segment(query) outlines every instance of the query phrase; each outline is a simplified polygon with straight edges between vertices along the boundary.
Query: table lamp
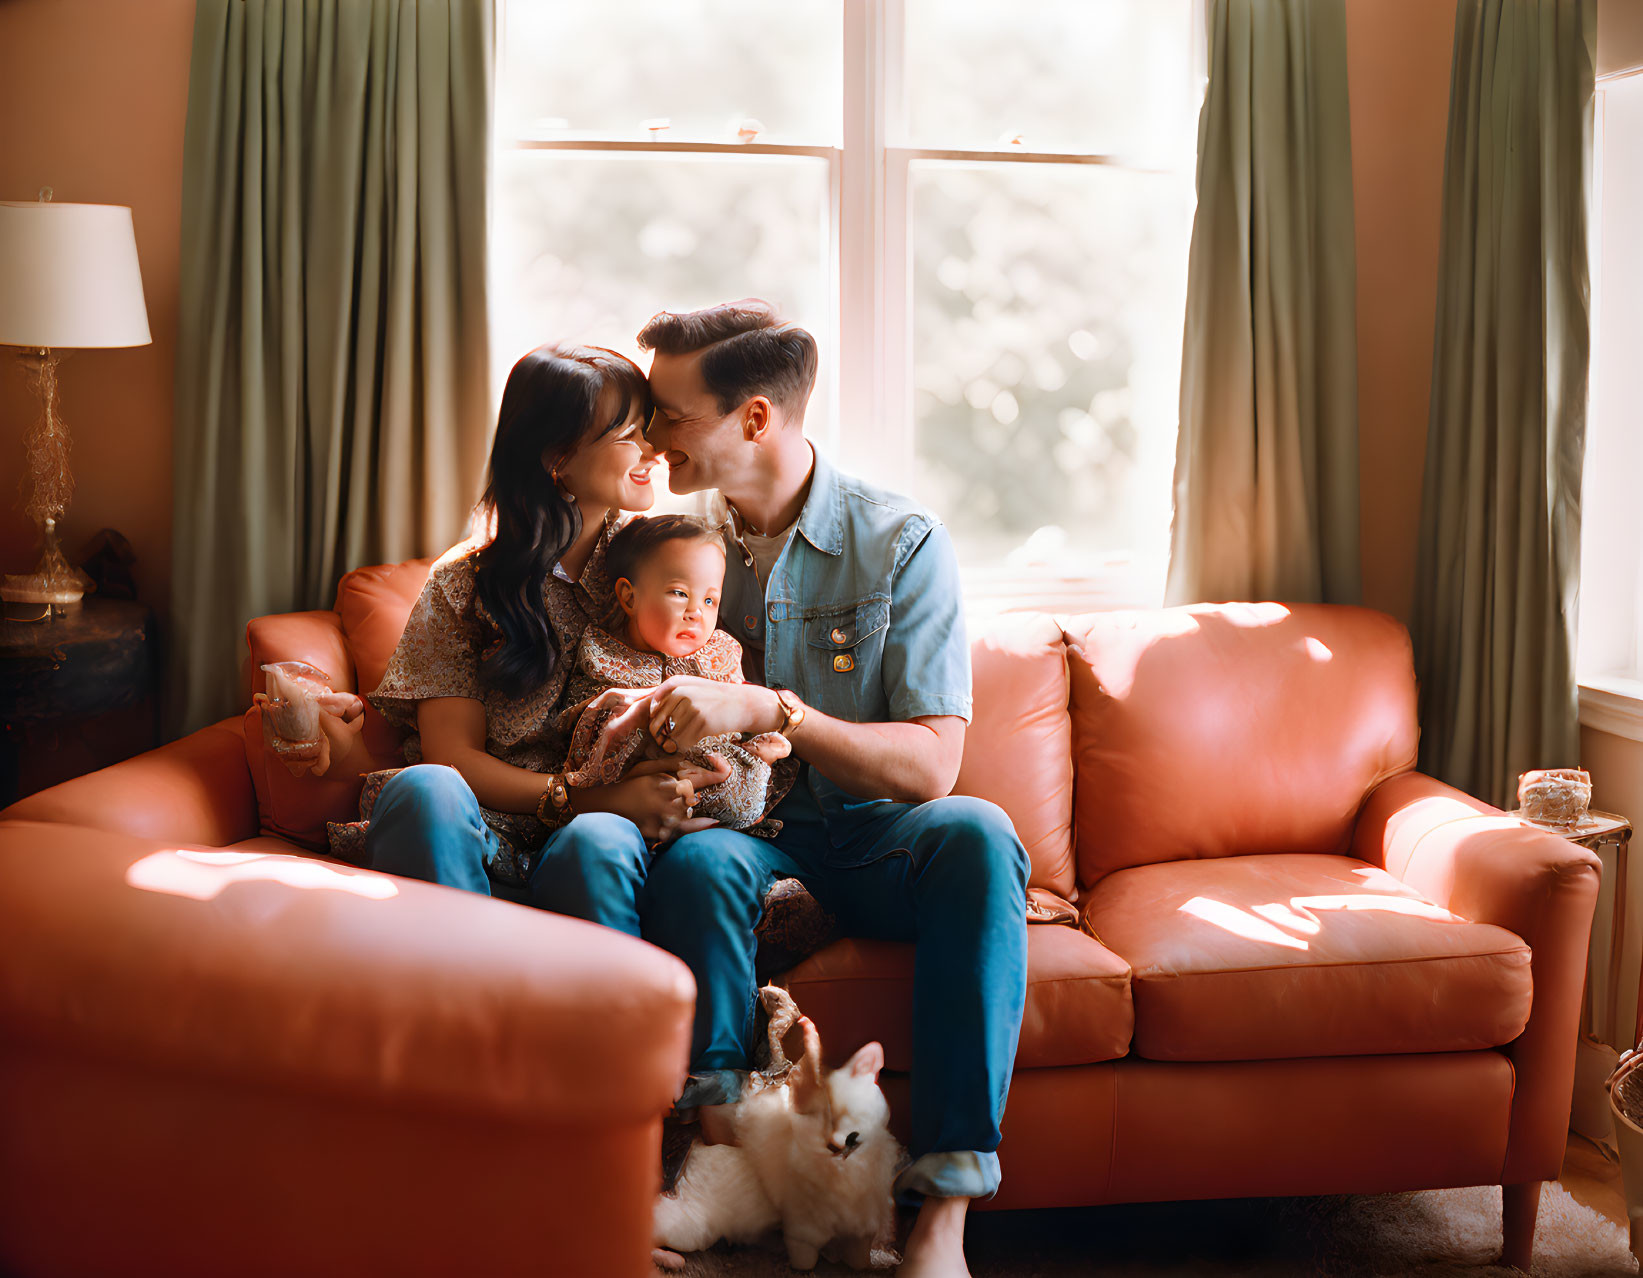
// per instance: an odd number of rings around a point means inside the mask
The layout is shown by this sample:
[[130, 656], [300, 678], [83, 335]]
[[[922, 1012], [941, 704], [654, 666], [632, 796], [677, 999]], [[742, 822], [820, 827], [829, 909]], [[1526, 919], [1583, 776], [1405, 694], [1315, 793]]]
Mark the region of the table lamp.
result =
[[0, 201], [0, 345], [20, 347], [19, 358], [41, 402], [41, 413], [25, 440], [27, 463], [22, 483], [25, 515], [40, 525], [44, 552], [34, 572], [0, 577], [0, 598], [64, 609], [79, 602], [91, 580], [64, 559], [55, 529], [68, 505], [74, 486], [68, 463], [69, 437], [58, 412], [57, 375], [61, 349], [148, 345], [150, 338], [130, 207], [52, 202], [49, 187], [36, 202]]

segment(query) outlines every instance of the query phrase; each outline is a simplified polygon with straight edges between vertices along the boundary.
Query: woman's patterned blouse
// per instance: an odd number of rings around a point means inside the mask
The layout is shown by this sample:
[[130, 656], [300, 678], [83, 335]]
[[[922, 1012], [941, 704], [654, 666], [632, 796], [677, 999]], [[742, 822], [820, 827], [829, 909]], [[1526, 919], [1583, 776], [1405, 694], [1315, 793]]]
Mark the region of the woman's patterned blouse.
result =
[[[605, 551], [612, 533], [625, 521], [608, 521], [576, 583], [554, 575], [544, 582], [543, 597], [558, 655], [548, 679], [522, 697], [510, 697], [480, 683], [480, 663], [503, 644], [502, 633], [477, 591], [473, 557], [478, 548], [467, 542], [451, 549], [435, 563], [379, 685], [366, 699], [392, 724], [411, 730], [402, 747], [408, 766], [424, 761], [415, 717], [419, 701], [452, 695], [481, 701], [486, 715], [486, 752], [508, 764], [538, 772], [562, 770], [569, 743], [556, 722], [584, 631], [593, 623], [607, 621], [614, 607], [613, 589], [605, 569]], [[501, 850], [487, 868], [494, 879], [526, 884], [536, 856], [552, 829], [531, 814], [501, 812], [481, 807], [485, 822], [501, 836]], [[361, 821], [329, 824], [333, 853], [361, 864], [370, 807], [385, 780], [399, 769], [369, 774], [361, 802]]]

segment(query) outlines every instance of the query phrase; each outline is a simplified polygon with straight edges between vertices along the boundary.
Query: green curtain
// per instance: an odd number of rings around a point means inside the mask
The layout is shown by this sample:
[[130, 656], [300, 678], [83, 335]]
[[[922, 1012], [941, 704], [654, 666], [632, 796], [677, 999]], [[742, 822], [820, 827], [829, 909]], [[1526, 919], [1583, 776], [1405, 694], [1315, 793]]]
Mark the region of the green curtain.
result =
[[1199, 125], [1196, 211], [1190, 251], [1167, 603], [1236, 600], [1359, 602], [1360, 592], [1354, 222], [1344, 0], [1213, 0], [1209, 7], [1209, 77]]
[[1595, 0], [1459, 0], [1455, 28], [1431, 394], [1412, 630], [1420, 678], [1421, 769], [1496, 806], [1514, 807], [1517, 775], [1532, 767], [1576, 765], [1579, 740], [1574, 658], [1590, 307], [1586, 215], [1594, 84]]
[[166, 705], [167, 735], [185, 732], [243, 708], [238, 673], [245, 622], [261, 614], [331, 606], [338, 577], [357, 565], [438, 553], [460, 539], [481, 484], [490, 428], [485, 274], [494, 17], [493, 0], [198, 0], [185, 139], [174, 453], [173, 592]]

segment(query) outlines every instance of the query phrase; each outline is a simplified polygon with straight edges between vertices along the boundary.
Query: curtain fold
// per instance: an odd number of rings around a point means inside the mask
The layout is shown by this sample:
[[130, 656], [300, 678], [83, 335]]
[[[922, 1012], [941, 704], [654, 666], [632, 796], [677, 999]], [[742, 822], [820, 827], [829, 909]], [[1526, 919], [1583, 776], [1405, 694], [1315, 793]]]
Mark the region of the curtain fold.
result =
[[165, 715], [168, 738], [243, 709], [239, 673], [244, 625], [258, 614], [331, 607], [338, 577], [358, 565], [438, 553], [460, 539], [481, 485], [491, 423], [485, 279], [495, 0], [198, 0], [185, 139], [174, 450], [173, 592]]
[[1517, 775], [1528, 768], [1576, 765], [1580, 743], [1574, 664], [1590, 309], [1586, 224], [1594, 83], [1595, 1], [1586, 0], [1461, 0], [1457, 7], [1446, 156], [1432, 386], [1411, 633], [1420, 677], [1421, 769], [1498, 807], [1514, 807]]
[[1357, 603], [1360, 593], [1354, 222], [1344, 0], [1212, 0], [1208, 6], [1209, 78], [1199, 124], [1196, 210], [1190, 250], [1167, 604], [1250, 599]]

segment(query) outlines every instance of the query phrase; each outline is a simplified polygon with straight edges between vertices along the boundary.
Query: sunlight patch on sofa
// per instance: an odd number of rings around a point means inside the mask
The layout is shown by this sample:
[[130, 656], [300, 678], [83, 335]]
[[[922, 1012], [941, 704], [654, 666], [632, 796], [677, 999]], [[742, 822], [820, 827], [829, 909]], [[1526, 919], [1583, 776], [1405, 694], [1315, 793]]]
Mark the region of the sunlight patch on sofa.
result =
[[233, 883], [264, 881], [302, 889], [329, 889], [380, 900], [397, 896], [397, 886], [390, 877], [359, 872], [345, 873], [319, 862], [254, 853], [210, 852], [177, 849], [154, 852], [129, 866], [125, 881], [133, 887], [203, 900], [213, 899]]
[[1325, 663], [1331, 661], [1333, 657], [1331, 649], [1319, 639], [1313, 636], [1306, 636], [1299, 645], [1315, 662]]
[[1304, 951], [1310, 948], [1306, 941], [1288, 934], [1270, 922], [1230, 904], [1202, 897], [1194, 897], [1180, 906], [1180, 910], [1237, 935], [1253, 940]]
[[1457, 922], [1461, 921], [1448, 910], [1426, 901], [1403, 896], [1375, 894], [1342, 894], [1291, 898], [1290, 905], [1293, 909], [1310, 917], [1313, 910], [1384, 911], [1425, 918], [1441, 922]]

